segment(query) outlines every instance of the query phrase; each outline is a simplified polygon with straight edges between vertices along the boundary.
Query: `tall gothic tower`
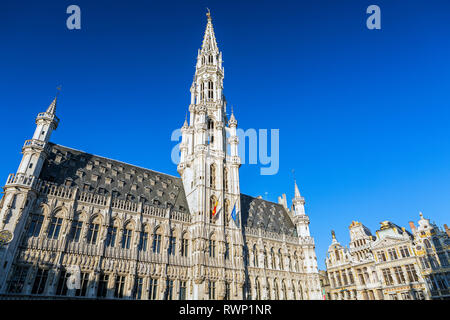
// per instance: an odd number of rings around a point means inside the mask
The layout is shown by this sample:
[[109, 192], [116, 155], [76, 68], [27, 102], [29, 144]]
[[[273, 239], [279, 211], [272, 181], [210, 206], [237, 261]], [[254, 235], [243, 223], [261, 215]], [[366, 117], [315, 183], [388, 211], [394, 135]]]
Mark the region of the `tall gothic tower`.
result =
[[[240, 231], [240, 221], [239, 217], [240, 205], [239, 173], [240, 161], [238, 154], [238, 139], [236, 133], [237, 122], [233, 114], [227, 120], [226, 109], [226, 101], [223, 91], [224, 69], [222, 65], [222, 54], [218, 48], [215, 36], [210, 13], [207, 12], [207, 24], [201, 49], [199, 49], [193, 82], [190, 89], [191, 97], [189, 108], [189, 125], [186, 119], [182, 129], [182, 142], [180, 146], [181, 155], [178, 171], [182, 178], [187, 200], [192, 217], [192, 233], [195, 238], [193, 256], [195, 268], [195, 282], [197, 287], [194, 291], [194, 296], [202, 297], [205, 286], [200, 285], [204, 279], [207, 256], [208, 240], [218, 241], [218, 251], [219, 257], [233, 245], [235, 254], [234, 259], [239, 260], [242, 267], [242, 237]], [[223, 298], [225, 291], [224, 281], [220, 281], [218, 293], [219, 298]], [[239, 224], [230, 218], [230, 214], [235, 205]], [[234, 282], [235, 286], [243, 284], [243, 280]], [[222, 273], [228, 272], [224, 262]], [[243, 291], [235, 288], [234, 293]], [[214, 207], [216, 212], [213, 218]]]
[[29, 211], [37, 197], [39, 190], [39, 177], [45, 160], [49, 152], [49, 148], [48, 144], [51, 134], [58, 126], [59, 120], [55, 113], [56, 111], [57, 97], [55, 97], [46, 111], [38, 114], [36, 118], [36, 128], [32, 139], [26, 140], [22, 149], [23, 156], [18, 169], [16, 173], [10, 174], [4, 187], [4, 195], [0, 202], [0, 230], [4, 230], [11, 233], [12, 239], [7, 245], [0, 249], [0, 279], [2, 279], [10, 270], [16, 250], [20, 241], [24, 228], [25, 221], [28, 216]]

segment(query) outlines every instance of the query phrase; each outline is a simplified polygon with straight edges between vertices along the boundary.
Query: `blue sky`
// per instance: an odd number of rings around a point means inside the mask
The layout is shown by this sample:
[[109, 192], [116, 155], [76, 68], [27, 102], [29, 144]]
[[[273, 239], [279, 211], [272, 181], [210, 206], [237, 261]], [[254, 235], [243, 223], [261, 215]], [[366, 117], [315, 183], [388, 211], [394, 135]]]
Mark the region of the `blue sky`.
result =
[[[62, 122], [50, 140], [56, 143], [163, 172], [178, 175], [169, 155], [175, 143], [169, 140], [172, 131], [182, 125], [189, 102], [189, 88], [193, 77], [196, 55], [201, 43], [206, 22], [205, 7], [211, 9], [218, 44], [223, 53], [225, 72], [225, 94], [234, 111], [241, 128], [280, 129], [280, 170], [276, 176], [260, 176], [260, 165], [242, 165], [240, 172], [241, 192], [275, 201], [284, 192], [290, 200], [294, 193], [292, 173], [293, 168], [311, 220], [311, 231], [316, 240], [319, 267], [324, 269], [324, 259], [331, 240], [330, 230], [334, 229], [340, 242], [348, 243], [348, 226], [353, 219], [363, 222], [374, 232], [384, 219], [406, 227], [409, 220], [417, 220], [419, 210], [440, 225], [448, 222], [450, 206], [450, 110], [449, 106], [450, 44], [449, 1], [331, 1], [318, 0], [298, 1], [132, 1], [4, 1], [0, 5], [0, 80], [2, 147], [0, 174], [4, 179], [18, 168], [22, 143], [33, 135], [35, 115], [46, 108], [52, 99], [57, 85], [63, 85], [57, 112]], [[381, 8], [382, 30], [366, 29], [366, 7], [375, 3]], [[66, 25], [66, 7], [75, 3], [81, 7], [81, 30], [67, 30]]]

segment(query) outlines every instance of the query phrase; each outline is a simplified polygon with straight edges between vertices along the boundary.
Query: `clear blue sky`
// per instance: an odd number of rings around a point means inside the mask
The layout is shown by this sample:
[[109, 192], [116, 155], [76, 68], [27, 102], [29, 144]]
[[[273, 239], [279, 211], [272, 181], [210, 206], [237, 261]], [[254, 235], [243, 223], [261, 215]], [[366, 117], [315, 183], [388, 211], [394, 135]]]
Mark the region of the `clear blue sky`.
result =
[[[311, 220], [311, 231], [316, 240], [319, 267], [323, 268], [332, 228], [341, 242], [348, 243], [348, 226], [353, 219], [363, 222], [374, 232], [382, 221], [387, 219], [406, 227], [409, 220], [417, 220], [419, 210], [440, 225], [449, 223], [450, 199], [450, 44], [450, 1], [409, 1], [319, 0], [297, 1], [120, 1], [21, 1], [3, 0], [0, 5], [0, 82], [2, 145], [0, 176], [4, 179], [18, 168], [22, 143], [33, 135], [35, 116], [49, 105], [59, 84], [63, 87], [57, 112], [62, 122], [50, 140], [56, 143], [163, 172], [178, 175], [169, 155], [174, 145], [170, 140], [171, 132], [182, 125], [189, 102], [189, 88], [193, 77], [196, 55], [201, 43], [206, 22], [205, 8], [210, 7], [219, 47], [223, 52], [225, 72], [225, 93], [242, 128], [280, 128], [280, 172], [273, 176], [260, 176], [258, 165], [243, 165], [240, 170], [241, 192], [256, 196], [260, 194], [273, 201], [284, 191], [290, 200], [294, 192], [291, 169], [295, 169], [297, 182], [306, 200], [306, 208]], [[80, 5], [82, 14], [81, 31], [71, 31], [66, 28], [66, 7], [72, 4]], [[382, 29], [370, 31], [365, 27], [366, 9], [372, 3], [381, 7]]]

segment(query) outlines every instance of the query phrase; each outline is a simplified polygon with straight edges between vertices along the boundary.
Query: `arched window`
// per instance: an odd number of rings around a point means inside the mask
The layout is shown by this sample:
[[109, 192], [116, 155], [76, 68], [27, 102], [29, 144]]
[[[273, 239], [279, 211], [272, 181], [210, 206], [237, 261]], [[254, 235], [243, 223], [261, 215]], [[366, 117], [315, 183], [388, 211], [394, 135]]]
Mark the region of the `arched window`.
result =
[[204, 65], [206, 63], [206, 59], [204, 55], [201, 60], [201, 65]]
[[187, 236], [187, 232], [184, 232], [181, 239], [181, 255], [185, 257], [187, 257], [189, 254], [189, 241]]
[[147, 251], [148, 247], [149, 233], [149, 226], [147, 225], [145, 225], [142, 232], [141, 231], [140, 239], [140, 243], [139, 247], [141, 251]]
[[280, 270], [283, 270], [284, 269], [283, 262], [283, 258], [282, 253], [280, 248], [278, 251], [279, 260], [279, 264]]
[[225, 192], [228, 192], [229, 190], [228, 175], [228, 169], [226, 168], [224, 168], [224, 175], [223, 173], [224, 179], [224, 188]]
[[176, 251], [176, 241], [175, 230], [171, 230], [169, 237], [169, 241], [168, 252], [169, 255], [175, 255]]
[[267, 269], [268, 267], [268, 265], [267, 252], [265, 247], [263, 252], [264, 256], [264, 268]]
[[299, 280], [298, 285], [298, 286], [300, 297], [299, 295], [300, 300], [304, 300], [303, 296], [303, 292], [301, 283]]
[[50, 225], [48, 230], [48, 234], [47, 235], [49, 239], [58, 239], [60, 230], [62, 225], [63, 220], [62, 217], [59, 217], [56, 215], [52, 217]]
[[210, 237], [209, 242], [209, 247], [208, 245], [209, 251], [209, 257], [214, 258], [216, 257], [216, 243], [214, 234], [213, 233]]
[[208, 139], [207, 143], [209, 144], [213, 144], [214, 142], [214, 121], [212, 119], [208, 119], [208, 125], [207, 123], [208, 129], [208, 133], [207, 137]]
[[119, 221], [115, 220], [113, 221], [113, 225], [108, 227], [106, 241], [105, 245], [107, 246], [114, 247], [116, 243], [117, 231], [118, 226], [118, 222]]
[[279, 289], [277, 281], [279, 280], [275, 279], [274, 282], [274, 287], [275, 293], [274, 291], [275, 299], [275, 300], [279, 300]]
[[213, 56], [211, 53], [208, 58], [208, 62], [209, 64], [213, 64], [213, 60], [214, 62], [213, 57]]
[[426, 248], [431, 248], [431, 245], [428, 239], [424, 239], [424, 244]]
[[87, 237], [87, 242], [90, 244], [96, 244], [97, 242], [98, 234], [100, 226], [100, 221], [99, 217], [96, 217], [91, 223], [89, 226]]
[[286, 284], [284, 279], [283, 278], [282, 283], [283, 299], [286, 300], [287, 300], [287, 289]]
[[208, 81], [208, 91], [207, 98], [209, 99], [213, 99], [214, 97], [214, 85], [212, 81], [210, 81], [212, 80]]
[[335, 252], [336, 261], [339, 261], [340, 259], [339, 251], [336, 249]]
[[273, 248], [270, 249], [271, 261], [271, 268], [274, 269], [276, 268], [275, 254]]
[[32, 214], [30, 224], [28, 228], [28, 237], [38, 237], [40, 233], [44, 218], [44, 216], [40, 210], [39, 212], [35, 213]]
[[225, 244], [225, 248], [224, 257], [226, 261], [227, 259], [228, 261], [230, 252], [229, 245], [229, 241], [230, 240], [226, 239]]
[[216, 169], [215, 164], [211, 164], [210, 167], [210, 187], [214, 189], [215, 188], [216, 176]]
[[297, 297], [295, 285], [294, 281], [292, 280], [291, 286], [292, 285], [293, 300], [297, 300]]
[[203, 81], [200, 85], [200, 100], [203, 101], [205, 96], [205, 84]]
[[261, 300], [261, 294], [260, 289], [261, 291], [259, 280], [257, 277], [255, 280], [256, 299], [257, 300]]
[[269, 279], [266, 279], [267, 287], [267, 292], [268, 300], [271, 300], [271, 288]]
[[159, 227], [155, 230], [154, 234], [152, 246], [152, 251], [155, 253], [160, 253], [161, 247], [162, 229]]
[[132, 241], [133, 227], [132, 223], [128, 223], [125, 227], [123, 231], [122, 242], [122, 248], [127, 249], [129, 249]]
[[253, 265], [256, 267], [258, 267], [257, 250], [256, 244], [255, 243], [253, 246]]
[[228, 226], [229, 224], [229, 208], [230, 210], [229, 200], [227, 199], [225, 200], [224, 211], [224, 217], [225, 223], [224, 221], [225, 226]]
[[79, 213], [77, 213], [74, 217], [73, 222], [72, 220], [71, 228], [69, 236], [69, 239], [74, 242], [78, 242], [79, 241], [83, 225], [83, 222], [79, 220]]

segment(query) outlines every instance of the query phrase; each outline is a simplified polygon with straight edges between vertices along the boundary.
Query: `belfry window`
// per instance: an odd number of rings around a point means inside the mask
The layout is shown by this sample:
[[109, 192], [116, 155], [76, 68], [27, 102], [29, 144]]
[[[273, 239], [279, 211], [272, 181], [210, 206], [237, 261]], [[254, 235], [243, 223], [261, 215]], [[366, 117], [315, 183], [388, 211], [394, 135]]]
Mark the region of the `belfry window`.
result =
[[213, 99], [214, 95], [213, 89], [214, 91], [214, 85], [212, 81], [208, 81], [208, 99]]
[[210, 167], [210, 186], [211, 188], [215, 188], [215, 179], [216, 173], [215, 166], [213, 163]]
[[208, 59], [208, 63], [210, 64], [214, 64], [212, 63], [214, 62], [213, 55], [209, 55]]
[[200, 85], [200, 100], [204, 100], [205, 84], [202, 82]]

